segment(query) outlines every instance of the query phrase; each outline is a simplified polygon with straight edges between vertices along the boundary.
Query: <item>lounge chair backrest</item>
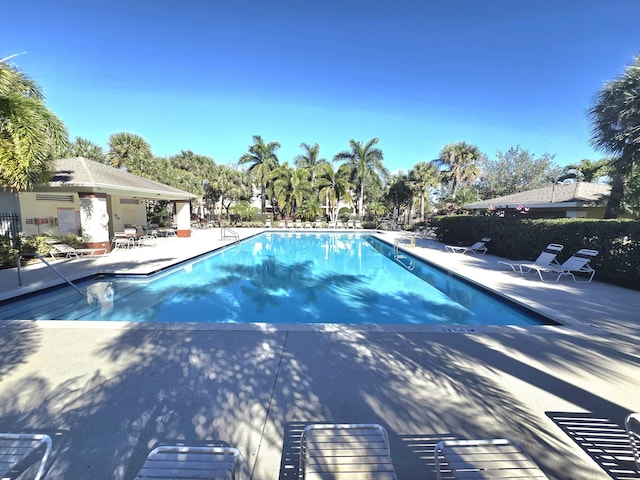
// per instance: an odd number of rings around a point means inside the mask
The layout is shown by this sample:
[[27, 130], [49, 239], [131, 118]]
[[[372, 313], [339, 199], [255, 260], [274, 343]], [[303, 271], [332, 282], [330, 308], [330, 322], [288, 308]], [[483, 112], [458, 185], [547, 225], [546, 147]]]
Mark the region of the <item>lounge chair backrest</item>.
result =
[[542, 252], [539, 256], [534, 263], [541, 266], [545, 266], [550, 264], [555, 261], [557, 256], [564, 249], [563, 245], [557, 244], [549, 244]]
[[490, 238], [486, 237], [485, 237], [471, 246], [470, 249], [473, 250], [475, 250], [484, 247], [486, 243], [490, 241]]
[[599, 252], [595, 250], [585, 249], [581, 249], [564, 262], [562, 263], [561, 268], [568, 270], [579, 270], [589, 263], [591, 259], [598, 255]]
[[55, 244], [51, 245], [57, 250], [62, 253], [68, 253], [75, 252], [75, 248], [74, 248], [69, 245], [65, 243], [57, 243], [59, 244]]

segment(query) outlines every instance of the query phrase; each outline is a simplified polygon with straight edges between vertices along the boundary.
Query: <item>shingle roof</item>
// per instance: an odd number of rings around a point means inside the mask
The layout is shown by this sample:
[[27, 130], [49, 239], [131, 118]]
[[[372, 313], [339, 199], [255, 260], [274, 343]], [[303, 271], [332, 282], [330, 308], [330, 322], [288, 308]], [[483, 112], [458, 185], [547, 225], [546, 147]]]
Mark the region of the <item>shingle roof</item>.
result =
[[600, 203], [609, 196], [611, 187], [607, 185], [585, 182], [578, 182], [566, 184], [558, 184], [542, 188], [490, 199], [470, 204], [463, 206], [467, 209], [482, 209], [490, 207], [500, 208], [513, 207], [520, 205], [527, 206], [548, 204], [548, 206], [561, 207], [562, 204], [571, 203], [589, 204]]
[[54, 160], [54, 173], [48, 185], [55, 188], [66, 187], [95, 189], [106, 192], [111, 191], [128, 191], [131, 195], [146, 196], [153, 198], [189, 199], [197, 197], [194, 194], [148, 179], [130, 173], [83, 157]]

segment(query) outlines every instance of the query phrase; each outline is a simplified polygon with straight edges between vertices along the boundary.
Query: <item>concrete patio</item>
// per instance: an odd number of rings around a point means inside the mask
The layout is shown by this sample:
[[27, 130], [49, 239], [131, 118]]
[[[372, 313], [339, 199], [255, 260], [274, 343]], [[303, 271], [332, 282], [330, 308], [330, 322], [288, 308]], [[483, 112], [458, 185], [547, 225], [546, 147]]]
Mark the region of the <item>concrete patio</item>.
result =
[[[297, 443], [303, 426], [315, 422], [381, 423], [390, 433], [392, 455], [399, 479], [434, 478], [433, 446], [440, 439], [506, 437], [520, 442], [551, 479], [640, 478], [633, 469], [620, 429], [627, 413], [640, 410], [640, 349], [638, 345], [640, 292], [598, 283], [578, 284], [566, 279], [556, 283], [542, 283], [534, 276], [515, 275], [498, 264], [499, 257], [447, 254], [441, 243], [420, 239], [411, 252], [562, 322], [562, 326], [454, 328], [407, 326], [379, 326], [295, 325], [259, 325], [141, 324], [53, 321], [8, 321], [0, 329], [0, 432], [49, 432], [55, 443], [46, 479], [131, 480], [151, 449], [158, 443], [198, 444], [224, 441], [240, 449], [244, 459], [245, 479], [271, 480], [297, 477]], [[62, 275], [75, 279], [93, 272], [148, 272], [221, 246], [218, 229], [194, 231], [191, 238], [160, 239], [155, 246], [114, 252], [107, 256], [53, 262]], [[0, 271], [0, 300], [60, 281], [50, 270], [35, 264], [22, 270], [23, 287], [18, 287], [16, 269]], [[237, 229], [244, 239], [261, 229]], [[393, 242], [394, 233], [380, 233]]]

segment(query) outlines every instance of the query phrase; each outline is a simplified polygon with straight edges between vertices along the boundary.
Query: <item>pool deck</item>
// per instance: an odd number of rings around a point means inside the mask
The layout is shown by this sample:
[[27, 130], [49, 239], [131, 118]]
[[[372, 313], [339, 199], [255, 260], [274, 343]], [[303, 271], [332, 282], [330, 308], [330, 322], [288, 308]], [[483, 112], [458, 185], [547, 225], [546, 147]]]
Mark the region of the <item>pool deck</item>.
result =
[[[638, 478], [620, 429], [627, 413], [640, 410], [640, 292], [597, 282], [576, 283], [566, 278], [557, 283], [542, 283], [536, 275], [518, 276], [497, 263], [500, 257], [446, 253], [439, 242], [418, 239], [417, 246], [406, 250], [562, 322], [562, 326], [451, 328], [420, 326], [251, 325], [149, 324], [49, 321], [11, 321], [0, 327], [0, 432], [49, 432], [55, 443], [46, 479], [130, 480], [155, 444], [225, 442], [239, 448], [244, 458], [245, 480], [294, 479], [297, 475], [297, 441], [303, 425], [316, 422], [380, 423], [389, 431], [393, 460], [400, 480], [435, 478], [432, 447], [440, 439], [506, 437], [519, 441], [551, 479]], [[55, 261], [52, 265], [71, 280], [93, 273], [146, 273], [205, 252], [229, 242], [219, 240], [219, 229], [195, 230], [190, 238], [158, 239], [156, 246], [116, 251], [107, 256]], [[18, 286], [16, 269], [0, 271], [0, 300], [60, 282], [53, 272], [37, 264], [22, 269], [23, 288]], [[263, 229], [236, 229], [245, 238]], [[393, 243], [396, 233], [379, 233]]]

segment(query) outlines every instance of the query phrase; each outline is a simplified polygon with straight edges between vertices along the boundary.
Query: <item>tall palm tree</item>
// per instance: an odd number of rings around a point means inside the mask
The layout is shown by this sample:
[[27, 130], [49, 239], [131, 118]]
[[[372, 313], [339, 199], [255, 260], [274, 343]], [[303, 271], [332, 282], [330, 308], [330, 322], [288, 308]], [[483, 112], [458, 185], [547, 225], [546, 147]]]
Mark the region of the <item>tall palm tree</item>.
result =
[[437, 186], [440, 179], [439, 171], [432, 163], [424, 162], [418, 162], [409, 173], [409, 185], [411, 189], [419, 194], [420, 200], [420, 215], [421, 221], [425, 221], [425, 207], [429, 188]]
[[115, 168], [120, 169], [124, 167], [133, 173], [144, 169], [143, 165], [153, 157], [149, 143], [139, 135], [127, 132], [121, 132], [110, 135], [108, 143], [109, 149], [106, 155], [108, 162]]
[[439, 167], [445, 167], [443, 174], [445, 180], [452, 185], [451, 195], [455, 196], [457, 188], [463, 183], [469, 184], [479, 176], [479, 170], [478, 163], [483, 156], [477, 146], [471, 145], [464, 142], [459, 142], [446, 145], [440, 152], [440, 157], [433, 163]]
[[0, 186], [14, 191], [30, 189], [36, 184], [46, 180], [50, 174], [54, 153], [63, 150], [68, 144], [67, 130], [63, 122], [45, 107], [43, 94], [39, 86], [25, 74], [5, 61], [9, 58], [0, 61]]
[[338, 208], [341, 201], [351, 205], [352, 201], [351, 192], [353, 186], [350, 182], [350, 168], [346, 165], [340, 165], [335, 172], [331, 164], [326, 163], [321, 166], [318, 178], [319, 196], [320, 201], [324, 202], [330, 222], [335, 224], [338, 217]]
[[326, 159], [320, 157], [320, 148], [317, 143], [310, 145], [306, 143], [301, 143], [300, 147], [306, 151], [303, 154], [299, 155], [295, 158], [295, 166], [306, 168], [310, 173], [312, 186], [315, 186], [316, 178], [321, 168], [321, 165], [328, 163]]
[[351, 139], [349, 143], [352, 150], [338, 153], [334, 157], [334, 161], [346, 161], [346, 164], [350, 166], [352, 173], [358, 196], [358, 201], [357, 212], [360, 217], [364, 217], [364, 194], [367, 183], [376, 179], [386, 179], [389, 175], [388, 170], [384, 167], [383, 162], [384, 155], [381, 149], [375, 147], [379, 140], [378, 138], [374, 138], [365, 144]]
[[275, 152], [281, 147], [280, 142], [273, 142], [265, 143], [260, 135], [253, 135], [254, 144], [249, 147], [249, 151], [240, 157], [238, 161], [238, 165], [250, 165], [248, 170], [256, 180], [261, 189], [261, 210], [264, 214], [266, 205], [266, 193], [267, 185], [271, 172], [279, 165], [279, 161]]
[[[640, 55], [638, 55], [622, 74], [615, 79], [605, 84], [597, 95], [594, 105], [590, 108], [589, 113], [592, 123], [592, 136], [591, 141], [594, 146], [602, 151], [615, 156], [611, 164], [613, 170], [611, 174], [614, 179], [609, 203], [604, 218], [616, 218], [620, 209], [620, 200], [623, 196], [624, 186], [624, 179], [631, 175], [635, 167], [640, 166]], [[622, 178], [616, 179], [617, 174]]]

